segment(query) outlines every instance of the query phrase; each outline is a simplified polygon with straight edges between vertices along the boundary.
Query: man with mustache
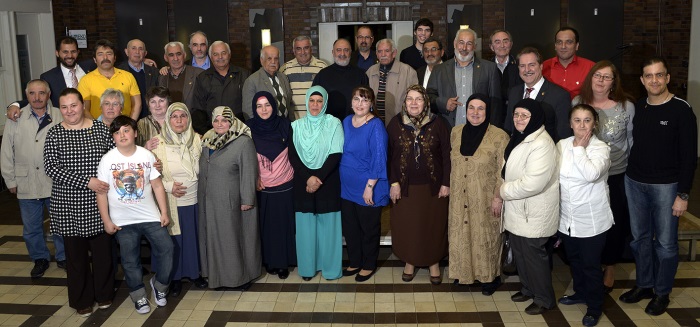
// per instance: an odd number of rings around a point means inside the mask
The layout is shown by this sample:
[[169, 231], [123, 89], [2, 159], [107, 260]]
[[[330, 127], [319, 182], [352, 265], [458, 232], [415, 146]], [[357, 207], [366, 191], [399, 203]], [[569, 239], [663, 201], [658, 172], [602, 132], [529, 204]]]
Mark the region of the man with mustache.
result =
[[313, 51], [311, 38], [304, 35], [296, 37], [293, 41], [293, 50], [295, 58], [282, 65], [280, 72], [284, 73], [289, 78], [290, 86], [292, 90], [292, 104], [296, 120], [306, 115], [306, 111], [305, 96], [306, 92], [311, 86], [316, 75], [319, 71], [327, 66], [326, 62], [320, 60], [313, 56]]
[[138, 39], [132, 39], [127, 44], [125, 51], [127, 57], [127, 61], [122, 62], [115, 67], [130, 72], [134, 77], [141, 92], [141, 98], [142, 108], [138, 119], [146, 117], [150, 114], [145, 95], [150, 88], [158, 85], [158, 78], [159, 74], [157, 68], [144, 63], [147, 53], [145, 43]]
[[[78, 57], [80, 53], [76, 39], [70, 36], [66, 36], [61, 38], [57, 41], [55, 53], [60, 62], [58, 66], [47, 71], [40, 75], [40, 79], [48, 82], [50, 90], [52, 104], [58, 106], [58, 99], [59, 95], [65, 88], [70, 87], [76, 88], [79, 80], [89, 72], [96, 68], [94, 61], [89, 59], [78, 63]], [[25, 100], [21, 100], [13, 103], [8, 107], [6, 113], [8, 120], [16, 121], [21, 115], [20, 108], [30, 104]]]
[[431, 101], [431, 108], [441, 113], [444, 118], [453, 126], [466, 123], [466, 101], [473, 93], [483, 93], [490, 97], [491, 118], [490, 123], [499, 127], [503, 126], [496, 119], [500, 117], [501, 101], [500, 74], [494, 62], [480, 60], [474, 55], [477, 37], [476, 32], [470, 29], [462, 29], [457, 32], [454, 41], [455, 57], [435, 67], [429, 78], [427, 91]]
[[243, 112], [246, 120], [253, 117], [251, 104], [253, 96], [259, 91], [266, 91], [275, 96], [277, 101], [278, 115], [288, 117], [290, 121], [294, 121], [294, 111], [292, 107], [292, 92], [288, 77], [282, 73], [278, 73], [280, 65], [279, 60], [279, 49], [274, 46], [264, 46], [260, 52], [260, 56], [261, 68], [247, 78], [243, 86], [242, 97], [243, 95]]
[[[44, 215], [44, 207], [49, 208], [52, 185], [52, 180], [45, 174], [43, 152], [45, 139], [49, 129], [63, 120], [60, 110], [50, 104], [48, 100], [51, 93], [49, 84], [42, 80], [32, 80], [27, 84], [26, 93], [29, 104], [22, 108], [23, 115], [16, 121], [7, 121], [5, 127], [0, 150], [0, 168], [4, 180], [10, 192], [16, 195], [19, 201], [20, 213], [23, 224], [23, 236], [30, 258], [35, 264], [30, 273], [31, 278], [40, 278], [49, 267], [50, 257], [50, 252], [45, 242], [43, 229]], [[66, 269], [66, 260], [63, 237], [57, 235], [53, 235], [56, 263], [59, 268]]]
[[184, 64], [187, 58], [184, 46], [181, 42], [174, 41], [167, 43], [164, 47], [164, 60], [168, 63], [169, 68], [166, 74], [159, 76], [158, 85], [166, 87], [169, 91], [171, 97], [172, 103], [179, 102], [183, 102], [188, 108], [192, 108], [193, 104], [193, 97], [197, 76], [203, 71], [203, 69]]
[[579, 93], [582, 85], [588, 73], [595, 63], [585, 58], [576, 55], [579, 45], [579, 35], [577, 30], [571, 27], [560, 27], [555, 36], [555, 44], [556, 56], [545, 61], [543, 65], [542, 73], [547, 79], [560, 86], [569, 92], [571, 100]]
[[428, 82], [434, 68], [436, 66], [442, 63], [442, 56], [444, 55], [444, 51], [442, 43], [440, 40], [434, 37], [429, 37], [431, 38], [426, 39], [423, 45], [424, 60], [426, 65], [422, 67], [417, 70], [417, 74], [419, 82], [424, 88], [427, 88]]
[[378, 62], [376, 54], [372, 48], [374, 38], [372, 29], [368, 25], [364, 25], [357, 28], [356, 42], [358, 50], [353, 52], [350, 56], [350, 64], [359, 68], [365, 73], [370, 67]]
[[[220, 40], [212, 43], [209, 49], [209, 56], [212, 60], [212, 64], [210, 68], [201, 73], [197, 77], [194, 94], [193, 105], [190, 109], [192, 116], [193, 127], [196, 132], [203, 135], [212, 128], [212, 113], [215, 107], [220, 106], [229, 106], [238, 119], [244, 120], [242, 108], [242, 90], [245, 80], [250, 76], [250, 72], [246, 69], [239, 67], [230, 64], [231, 52], [229, 44]], [[250, 102], [245, 105], [250, 107]]]
[[96, 42], [94, 50], [94, 60], [97, 65], [97, 69], [87, 74], [79, 81], [78, 88], [84, 99], [84, 107], [88, 109], [83, 111], [86, 118], [91, 119], [99, 117], [101, 113], [100, 102], [100, 98], [106, 89], [111, 88], [121, 91], [124, 96], [123, 115], [129, 116], [136, 121], [139, 118], [142, 104], [140, 96], [141, 92], [135, 79], [131, 73], [115, 67], [115, 48], [112, 42], [102, 39]]
[[205, 70], [209, 68], [211, 63], [208, 55], [207, 54], [208, 43], [208, 39], [205, 33], [201, 31], [196, 31], [190, 35], [189, 46], [190, 50], [192, 54], [192, 58], [191, 65]]
[[352, 113], [351, 99], [352, 97], [352, 90], [359, 85], [368, 85], [368, 80], [367, 76], [363, 70], [355, 66], [350, 64], [351, 45], [346, 39], [341, 38], [334, 42], [332, 51], [334, 62], [335, 63], [321, 70], [314, 79], [312, 86], [318, 85], [323, 87], [328, 92], [328, 103], [326, 113], [331, 114], [342, 121], [347, 115]]
[[426, 18], [421, 18], [416, 22], [414, 30], [415, 44], [402, 50], [400, 56], [400, 61], [411, 66], [416, 71], [421, 68], [426, 66], [424, 48], [424, 44], [428, 38], [430, 38], [433, 34], [433, 22]]
[[518, 63], [520, 78], [524, 81], [524, 85], [518, 85], [510, 89], [508, 95], [508, 107], [504, 126], [504, 130], [510, 134], [514, 131], [513, 113], [515, 104], [524, 98], [530, 98], [539, 101], [542, 105], [545, 115], [545, 128], [555, 143], [559, 140], [574, 135], [570, 126], [568, 117], [571, 104], [568, 94], [563, 88], [549, 81], [542, 76], [542, 58], [538, 50], [532, 47], [526, 47], [515, 57]]
[[384, 121], [386, 126], [392, 118], [402, 111], [403, 101], [405, 97], [407, 88], [412, 85], [418, 84], [418, 79], [415, 70], [410, 66], [401, 62], [395, 61], [397, 50], [393, 40], [387, 38], [377, 42], [377, 55], [380, 63], [371, 66], [367, 71], [367, 75], [369, 79], [370, 88], [372, 88], [376, 97], [376, 102], [374, 110], [374, 114]]

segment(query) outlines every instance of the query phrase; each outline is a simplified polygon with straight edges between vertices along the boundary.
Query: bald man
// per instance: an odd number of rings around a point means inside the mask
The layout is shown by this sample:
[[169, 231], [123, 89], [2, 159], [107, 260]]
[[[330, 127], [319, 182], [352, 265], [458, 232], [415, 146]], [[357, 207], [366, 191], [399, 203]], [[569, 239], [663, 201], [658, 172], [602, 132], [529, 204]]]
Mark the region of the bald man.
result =
[[146, 94], [151, 87], [158, 85], [158, 78], [159, 74], [158, 69], [144, 63], [146, 59], [147, 52], [145, 43], [138, 39], [132, 39], [127, 44], [125, 51], [128, 60], [120, 63], [115, 67], [130, 72], [135, 78], [141, 94], [141, 111], [138, 118], [147, 117], [150, 113], [145, 97]]

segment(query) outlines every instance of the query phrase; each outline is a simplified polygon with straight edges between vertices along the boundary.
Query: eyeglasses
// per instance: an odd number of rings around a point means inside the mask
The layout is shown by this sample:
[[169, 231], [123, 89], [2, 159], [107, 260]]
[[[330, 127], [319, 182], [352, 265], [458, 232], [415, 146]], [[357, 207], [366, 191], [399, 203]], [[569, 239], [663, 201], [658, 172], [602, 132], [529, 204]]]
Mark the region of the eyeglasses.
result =
[[357, 96], [352, 98], [352, 102], [363, 104], [367, 104], [371, 102], [366, 98], [358, 97]]
[[424, 98], [422, 97], [417, 97], [415, 98], [409, 97], [406, 98], [406, 103], [411, 103], [415, 102], [416, 103], [420, 103], [424, 102]]
[[599, 73], [595, 73], [593, 76], [594, 79], [602, 79], [605, 81], [611, 81], [615, 78], [613, 76], [609, 75], [604, 75]]
[[530, 115], [518, 113], [515, 113], [513, 114], [514, 120], [526, 120], [530, 118], [532, 116]]
[[442, 50], [436, 47], [428, 48], [424, 47], [423, 50], [423, 52], [428, 53], [439, 52], [437, 51]]

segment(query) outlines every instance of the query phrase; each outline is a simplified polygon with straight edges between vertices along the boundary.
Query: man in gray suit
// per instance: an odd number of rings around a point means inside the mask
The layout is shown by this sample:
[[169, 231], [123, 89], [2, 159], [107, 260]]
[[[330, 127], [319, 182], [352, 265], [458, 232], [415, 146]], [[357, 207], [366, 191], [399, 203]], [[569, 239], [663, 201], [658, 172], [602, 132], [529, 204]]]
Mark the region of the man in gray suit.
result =
[[460, 29], [454, 39], [455, 57], [435, 67], [429, 78], [427, 91], [431, 101], [431, 108], [441, 114], [453, 126], [466, 123], [466, 101], [473, 93], [482, 93], [488, 95], [491, 99], [490, 103], [491, 113], [491, 124], [501, 127], [496, 117], [500, 117], [501, 99], [500, 73], [494, 62], [480, 60], [474, 54], [477, 36], [476, 32], [470, 29]]
[[566, 90], [555, 84], [545, 79], [542, 73], [542, 58], [538, 50], [532, 47], [526, 47], [520, 51], [516, 58], [518, 64], [520, 77], [525, 83], [510, 88], [508, 96], [508, 108], [505, 121], [504, 128], [508, 133], [513, 132], [514, 126], [513, 116], [514, 106], [520, 99], [527, 98], [531, 98], [541, 102], [545, 115], [545, 128], [555, 143], [559, 140], [573, 135], [569, 122], [568, 116], [571, 106], [569, 94]]
[[290, 120], [294, 120], [294, 112], [291, 101], [293, 96], [288, 78], [285, 74], [277, 72], [280, 66], [279, 59], [279, 50], [273, 46], [266, 46], [261, 49], [260, 61], [262, 67], [256, 72], [250, 75], [246, 80], [243, 86], [242, 95], [243, 100], [242, 105], [243, 114], [246, 120], [253, 117], [252, 101], [255, 94], [260, 91], [266, 91], [270, 93], [277, 99], [278, 111], [279, 116], [287, 116]]
[[193, 102], [193, 96], [197, 77], [204, 69], [191, 66], [185, 65], [185, 61], [187, 58], [184, 46], [181, 42], [168, 42], [164, 47], [164, 59], [170, 67], [167, 74], [159, 76], [158, 84], [165, 87], [169, 90], [172, 102], [184, 102], [188, 108], [192, 108]]

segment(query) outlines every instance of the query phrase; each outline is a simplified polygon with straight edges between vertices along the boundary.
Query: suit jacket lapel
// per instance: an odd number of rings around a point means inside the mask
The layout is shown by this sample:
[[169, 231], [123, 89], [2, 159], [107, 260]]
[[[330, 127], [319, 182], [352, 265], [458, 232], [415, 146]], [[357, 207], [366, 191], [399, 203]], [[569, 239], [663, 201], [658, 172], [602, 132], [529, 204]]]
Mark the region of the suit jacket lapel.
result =
[[480, 79], [481, 69], [480, 60], [474, 56], [473, 67], [472, 91], [473, 94], [475, 89], [476, 91], [476, 88], [477, 84]]

